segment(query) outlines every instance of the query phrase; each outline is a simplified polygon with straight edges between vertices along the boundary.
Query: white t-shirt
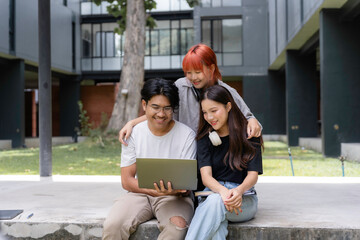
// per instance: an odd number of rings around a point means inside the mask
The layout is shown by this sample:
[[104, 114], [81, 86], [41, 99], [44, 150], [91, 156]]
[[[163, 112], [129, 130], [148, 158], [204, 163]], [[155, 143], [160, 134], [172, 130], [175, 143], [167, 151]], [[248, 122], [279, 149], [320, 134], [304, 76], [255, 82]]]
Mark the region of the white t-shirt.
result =
[[121, 167], [126, 167], [135, 163], [137, 158], [167, 158], [190, 159], [196, 159], [196, 147], [195, 134], [192, 129], [181, 123], [176, 121], [172, 129], [166, 134], [162, 136], [155, 136], [150, 130], [148, 126], [148, 121], [145, 121], [138, 124], [133, 128], [133, 132], [128, 140], [128, 146], [122, 145], [121, 160]]

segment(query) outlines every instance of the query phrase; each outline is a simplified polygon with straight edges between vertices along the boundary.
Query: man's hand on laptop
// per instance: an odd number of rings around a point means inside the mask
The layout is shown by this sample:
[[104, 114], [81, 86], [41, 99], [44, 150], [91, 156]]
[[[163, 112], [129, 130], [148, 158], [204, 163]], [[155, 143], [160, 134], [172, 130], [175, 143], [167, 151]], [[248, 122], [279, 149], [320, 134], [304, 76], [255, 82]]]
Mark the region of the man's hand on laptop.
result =
[[154, 184], [155, 189], [160, 196], [163, 195], [172, 195], [187, 196], [189, 193], [189, 191], [185, 190], [176, 190], [172, 188], [172, 186], [171, 182], [169, 182], [167, 183], [167, 187], [166, 189], [163, 180], [160, 180], [159, 187], [158, 185], [155, 181]]

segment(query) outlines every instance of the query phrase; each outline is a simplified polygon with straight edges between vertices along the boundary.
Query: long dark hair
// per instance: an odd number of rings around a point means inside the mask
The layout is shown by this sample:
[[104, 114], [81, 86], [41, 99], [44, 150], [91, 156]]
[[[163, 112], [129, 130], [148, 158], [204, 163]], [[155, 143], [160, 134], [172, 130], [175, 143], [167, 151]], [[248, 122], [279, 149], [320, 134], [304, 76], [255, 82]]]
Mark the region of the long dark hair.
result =
[[[253, 159], [256, 153], [256, 149], [252, 144], [247, 138], [247, 121], [246, 119], [236, 104], [231, 94], [225, 87], [219, 85], [215, 85], [208, 88], [202, 92], [200, 99], [200, 104], [203, 100], [207, 99], [226, 105], [229, 101], [231, 104], [231, 109], [228, 114], [229, 140], [229, 147], [228, 151], [223, 160], [226, 166], [227, 165], [226, 161], [227, 157], [229, 160], [229, 164], [232, 170], [237, 169], [241, 171], [242, 170], [247, 168], [247, 163], [252, 159]], [[212, 126], [205, 120], [201, 108], [201, 103], [200, 105], [200, 115], [199, 126], [197, 136], [197, 140], [207, 136], [208, 133], [213, 130]]]

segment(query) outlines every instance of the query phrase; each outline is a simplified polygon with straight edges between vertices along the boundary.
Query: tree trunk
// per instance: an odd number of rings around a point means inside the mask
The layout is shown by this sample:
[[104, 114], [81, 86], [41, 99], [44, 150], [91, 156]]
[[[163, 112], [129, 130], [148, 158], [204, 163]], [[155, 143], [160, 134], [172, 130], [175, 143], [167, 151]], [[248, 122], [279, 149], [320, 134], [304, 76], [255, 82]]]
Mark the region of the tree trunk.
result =
[[141, 98], [140, 92], [144, 81], [144, 66], [145, 44], [145, 34], [146, 18], [144, 4], [144, 0], [127, 0], [126, 26], [124, 59], [122, 69], [120, 80], [120, 84], [113, 110], [107, 129], [108, 130], [120, 130], [128, 121], [137, 117]]

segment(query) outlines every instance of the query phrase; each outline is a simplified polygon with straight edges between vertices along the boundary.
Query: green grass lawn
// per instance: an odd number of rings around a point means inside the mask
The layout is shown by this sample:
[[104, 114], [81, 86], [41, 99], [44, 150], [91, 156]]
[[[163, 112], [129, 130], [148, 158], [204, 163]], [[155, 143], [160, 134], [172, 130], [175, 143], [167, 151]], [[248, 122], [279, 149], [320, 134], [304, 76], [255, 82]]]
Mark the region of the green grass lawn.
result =
[[[294, 172], [295, 176], [318, 176], [325, 177], [342, 176], [342, 172], [341, 161], [336, 158], [324, 158], [321, 154], [311, 150], [300, 148], [302, 147], [291, 147], [291, 156], [292, 154]], [[291, 164], [288, 152], [288, 148], [286, 144], [281, 142], [265, 142], [265, 150], [263, 154], [263, 167], [264, 172], [263, 176], [292, 176]], [[360, 162], [344, 161], [345, 176], [350, 177], [360, 177]]]
[[[115, 139], [105, 142], [105, 147], [101, 147], [101, 145], [90, 140], [81, 143], [56, 146], [53, 147], [53, 175], [120, 175], [120, 154], [121, 152], [120, 143]], [[319, 153], [297, 147], [291, 148], [295, 176], [342, 176], [341, 162], [335, 158], [325, 158]], [[4, 150], [0, 151], [0, 175], [12, 174], [27, 175], [39, 175], [39, 148], [30, 148], [28, 149], [22, 149]], [[265, 149], [263, 156], [264, 176], [291, 176], [292, 172], [286, 144], [281, 142], [265, 142]], [[345, 176], [354, 177], [360, 177], [360, 163], [348, 161], [345, 161]]]
[[[120, 159], [121, 150], [120, 143], [115, 141], [109, 142], [103, 148], [99, 144], [95, 143], [90, 140], [81, 143], [56, 146], [52, 147], [53, 175], [120, 175]], [[30, 148], [26, 149], [19, 149], [0, 151], [0, 174], [39, 174], [39, 148]]]

